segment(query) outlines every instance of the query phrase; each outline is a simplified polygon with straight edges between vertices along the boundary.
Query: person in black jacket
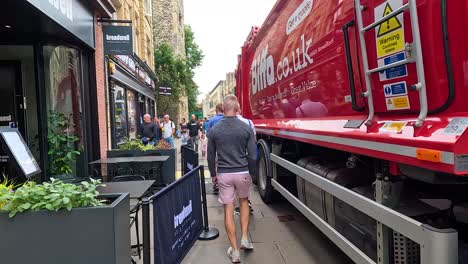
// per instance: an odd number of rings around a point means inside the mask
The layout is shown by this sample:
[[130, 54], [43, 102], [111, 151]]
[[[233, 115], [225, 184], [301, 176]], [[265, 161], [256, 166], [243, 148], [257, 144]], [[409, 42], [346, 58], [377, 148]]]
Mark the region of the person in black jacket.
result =
[[187, 125], [189, 132], [189, 141], [192, 148], [194, 150], [198, 152], [198, 140], [200, 137], [200, 127], [201, 129], [200, 123], [196, 120], [196, 116], [193, 114], [191, 116], [191, 120]]
[[158, 127], [152, 122], [151, 117], [149, 114], [145, 114], [143, 119], [144, 121], [141, 126], [141, 132], [140, 132], [142, 139], [142, 143], [147, 144], [154, 145], [156, 142], [156, 138]]

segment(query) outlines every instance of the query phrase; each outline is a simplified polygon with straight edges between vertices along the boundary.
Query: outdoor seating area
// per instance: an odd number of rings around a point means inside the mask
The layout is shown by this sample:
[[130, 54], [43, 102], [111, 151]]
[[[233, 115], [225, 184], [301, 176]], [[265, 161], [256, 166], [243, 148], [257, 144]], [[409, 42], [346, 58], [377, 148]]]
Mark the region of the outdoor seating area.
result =
[[[110, 157], [92, 161], [89, 165], [93, 174], [87, 178], [76, 178], [66, 181], [52, 178], [50, 182], [38, 183], [31, 181], [21, 184], [5, 179], [0, 182], [0, 232], [2, 236], [0, 245], [5, 263], [36, 263], [53, 264], [68, 263], [75, 264], [88, 263], [113, 264], [142, 262], [146, 264], [151, 264], [151, 252], [155, 252], [154, 258], [167, 259], [160, 263], [173, 263], [182, 260], [203, 231], [208, 230], [207, 219], [206, 199], [201, 199], [205, 192], [204, 185], [203, 167], [189, 165], [192, 169], [177, 181], [175, 179], [175, 163], [172, 171], [164, 170], [164, 166], [171, 160], [176, 161], [175, 149], [169, 149], [167, 153], [174, 153], [172, 157], [158, 153], [149, 155], [135, 155], [123, 154], [119, 157]], [[2, 144], [9, 147], [10, 154], [20, 177], [27, 179], [41, 172], [35, 160], [16, 129], [2, 129], [0, 133]], [[182, 161], [192, 164], [198, 164], [198, 152], [183, 146]], [[173, 215], [181, 214], [180, 226], [174, 226]], [[54, 249], [52, 254], [43, 254], [52, 245]], [[20, 249], [31, 248], [28, 254], [21, 254]], [[180, 209], [190, 206], [190, 211], [179, 213]], [[172, 249], [173, 253], [169, 256], [161, 253]], [[190, 238], [182, 230], [192, 230]], [[180, 243], [176, 250], [171, 246], [175, 243]], [[191, 221], [184, 221], [182, 217], [187, 219], [189, 213]], [[28, 234], [27, 239], [17, 234]], [[159, 254], [151, 248], [161, 249]], [[135, 241], [131, 244], [131, 237], [135, 237]]]

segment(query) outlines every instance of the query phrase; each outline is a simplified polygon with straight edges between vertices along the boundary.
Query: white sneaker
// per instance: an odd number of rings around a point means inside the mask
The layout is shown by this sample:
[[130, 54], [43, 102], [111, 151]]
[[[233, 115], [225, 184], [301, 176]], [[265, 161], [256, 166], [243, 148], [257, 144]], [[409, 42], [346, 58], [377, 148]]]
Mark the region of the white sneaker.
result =
[[253, 248], [254, 248], [252, 243], [248, 240], [241, 240], [241, 243], [240, 248], [246, 250], [253, 250]]
[[231, 248], [233, 247], [229, 247], [227, 252], [227, 256], [231, 259], [232, 263], [239, 263], [241, 262], [240, 258], [240, 254], [239, 250], [235, 251]]

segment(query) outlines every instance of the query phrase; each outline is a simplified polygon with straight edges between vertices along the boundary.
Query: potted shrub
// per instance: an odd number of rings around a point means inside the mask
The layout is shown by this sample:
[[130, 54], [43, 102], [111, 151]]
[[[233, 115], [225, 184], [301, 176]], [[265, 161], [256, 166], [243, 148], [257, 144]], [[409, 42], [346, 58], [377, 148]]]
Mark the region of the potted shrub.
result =
[[[154, 146], [149, 145], [145, 145], [139, 140], [131, 140], [123, 144], [119, 145], [119, 148], [108, 151], [107, 155], [109, 158], [120, 157], [128, 157], [149, 156], [154, 155], [165, 156], [169, 156], [169, 158], [163, 165], [161, 169], [161, 173], [163, 180], [163, 184], [169, 184], [175, 181], [176, 177], [176, 150], [162, 140], [158, 144]], [[142, 168], [141, 164], [139, 168]], [[149, 164], [146, 166], [150, 166]]]
[[129, 199], [128, 194], [105, 195], [99, 196], [96, 188], [100, 181], [84, 182], [78, 185], [65, 183], [59, 180], [52, 179], [51, 182], [40, 184], [28, 182], [14, 191], [4, 188], [0, 189], [0, 246], [2, 253], [2, 263], [70, 264], [99, 263], [117, 264], [130, 263], [130, 238]]

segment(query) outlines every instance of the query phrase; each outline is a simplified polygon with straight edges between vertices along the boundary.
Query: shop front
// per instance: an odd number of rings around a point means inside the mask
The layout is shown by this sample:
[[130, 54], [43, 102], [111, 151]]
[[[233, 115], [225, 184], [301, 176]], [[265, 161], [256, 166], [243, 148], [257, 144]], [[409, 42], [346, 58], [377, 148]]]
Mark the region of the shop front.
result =
[[156, 78], [150, 67], [143, 62], [135, 55], [130, 56], [122, 55], [117, 55], [113, 56], [109, 56], [109, 93], [110, 101], [109, 105], [110, 119], [111, 140], [110, 144], [114, 150], [120, 145], [130, 140], [136, 139], [140, 136], [139, 133], [144, 115], [148, 113], [152, 117], [156, 116], [155, 84]]
[[[113, 5], [92, 4], [88, 1], [72, 0], [7, 0], [2, 2], [0, 21], [0, 81], [0, 126], [17, 127], [41, 166], [43, 173], [40, 180], [45, 180], [50, 177], [65, 178], [73, 176], [84, 177], [88, 175], [88, 162], [99, 156], [99, 145], [96, 90], [96, 67], [104, 67], [102, 62], [95, 62], [96, 45], [95, 40], [96, 14], [110, 14]], [[9, 165], [7, 157], [2, 156], [0, 167], [3, 173]]]

